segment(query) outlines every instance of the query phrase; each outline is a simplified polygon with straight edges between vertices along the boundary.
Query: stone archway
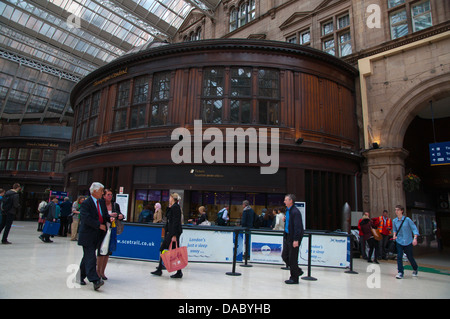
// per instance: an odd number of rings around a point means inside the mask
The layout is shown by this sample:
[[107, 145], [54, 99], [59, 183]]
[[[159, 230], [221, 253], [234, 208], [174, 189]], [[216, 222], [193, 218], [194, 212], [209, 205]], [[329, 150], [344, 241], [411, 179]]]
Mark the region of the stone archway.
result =
[[381, 134], [381, 139], [386, 146], [392, 148], [402, 148], [404, 136], [407, 129], [414, 118], [424, 107], [427, 107], [430, 100], [437, 100], [450, 95], [450, 73], [433, 78], [423, 82], [418, 85], [404, 94], [399, 98], [397, 103], [395, 103], [396, 107], [392, 108], [385, 118], [382, 127], [386, 128]]
[[384, 129], [380, 137], [382, 148], [368, 150], [362, 153], [366, 159], [366, 165], [365, 170], [368, 186], [366, 194], [367, 199], [364, 204], [364, 210], [372, 212], [372, 216], [376, 216], [380, 215], [383, 209], [387, 209], [393, 218], [394, 207], [399, 204], [406, 207], [405, 193], [402, 186], [402, 182], [405, 175], [405, 165], [404, 160], [408, 156], [408, 152], [403, 147], [403, 141], [407, 129], [416, 115], [428, 105], [430, 100], [437, 100], [450, 95], [450, 74], [443, 74], [445, 75], [435, 77], [422, 82], [399, 97], [384, 119], [382, 126]]

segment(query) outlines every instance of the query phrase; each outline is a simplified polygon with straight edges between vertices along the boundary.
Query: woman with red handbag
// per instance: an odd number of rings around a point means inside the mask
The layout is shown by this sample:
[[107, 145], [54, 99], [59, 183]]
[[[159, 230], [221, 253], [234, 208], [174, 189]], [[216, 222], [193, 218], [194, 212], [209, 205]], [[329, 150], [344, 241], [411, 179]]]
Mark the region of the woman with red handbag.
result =
[[[165, 227], [165, 236], [160, 248], [160, 252], [169, 249], [171, 245], [176, 245], [176, 247], [179, 247], [179, 241], [182, 231], [182, 225], [181, 221], [182, 217], [181, 209], [178, 203], [180, 196], [176, 193], [171, 193], [169, 199], [169, 206], [166, 211], [166, 217], [167, 219]], [[156, 271], [150, 273], [154, 275], [161, 276], [163, 267], [161, 256]], [[182, 278], [183, 274], [181, 270], [179, 270], [173, 275], [169, 277], [173, 278]]]

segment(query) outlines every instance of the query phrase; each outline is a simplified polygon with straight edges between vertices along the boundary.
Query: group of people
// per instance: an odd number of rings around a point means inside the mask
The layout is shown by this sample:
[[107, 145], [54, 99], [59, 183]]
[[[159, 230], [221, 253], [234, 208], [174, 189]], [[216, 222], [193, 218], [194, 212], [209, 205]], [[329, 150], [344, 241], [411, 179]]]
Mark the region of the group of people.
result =
[[152, 208], [150, 204], [145, 205], [143, 209], [139, 215], [138, 220], [139, 223], [159, 223], [163, 222], [163, 214], [162, 210], [161, 205], [158, 201], [154, 206], [154, 210], [152, 210]]
[[[384, 210], [381, 216], [370, 219], [370, 212], [365, 212], [359, 221], [358, 225], [360, 240], [361, 256], [369, 262], [379, 263], [379, 258], [386, 259], [390, 245], [390, 240], [394, 241], [394, 245], [397, 256], [397, 263], [398, 273], [396, 276], [397, 279], [402, 279], [404, 275], [403, 256], [405, 254], [413, 269], [412, 276], [418, 276], [418, 267], [413, 255], [413, 246], [417, 246], [417, 239], [419, 235], [418, 229], [412, 220], [404, 215], [404, 207], [398, 204], [395, 208], [395, 213], [397, 217], [393, 220], [389, 217], [388, 211]], [[367, 246], [370, 248], [367, 254]]]

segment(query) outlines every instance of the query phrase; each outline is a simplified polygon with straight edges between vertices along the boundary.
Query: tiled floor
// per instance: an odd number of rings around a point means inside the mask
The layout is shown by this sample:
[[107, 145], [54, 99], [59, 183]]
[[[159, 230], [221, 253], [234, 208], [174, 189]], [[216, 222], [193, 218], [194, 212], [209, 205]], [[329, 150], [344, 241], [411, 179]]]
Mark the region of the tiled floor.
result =
[[434, 254], [416, 258], [419, 265], [443, 270], [444, 274], [421, 271], [418, 277], [412, 278], [410, 270], [406, 271], [404, 280], [396, 280], [396, 263], [392, 261], [383, 261], [378, 265], [372, 265], [361, 259], [354, 260], [354, 269], [359, 274], [349, 274], [340, 269], [312, 267], [312, 275], [318, 281], [309, 281], [301, 280], [299, 285], [286, 285], [283, 281], [289, 278], [289, 273], [276, 265], [265, 265], [257, 264], [250, 268], [236, 267], [241, 276], [229, 276], [224, 273], [232, 271], [232, 264], [190, 263], [184, 271], [184, 277], [180, 279], [171, 279], [166, 271], [160, 278], [149, 274], [156, 268], [156, 262], [148, 262], [110, 258], [106, 271], [108, 279], [98, 291], [94, 291], [92, 284], [79, 287], [75, 284], [75, 274], [82, 256], [82, 248], [68, 238], [55, 237], [53, 244], [45, 244], [39, 240], [35, 222], [26, 222], [16, 221], [12, 227], [9, 238], [13, 245], [0, 245], [0, 298], [66, 298], [70, 299], [85, 298], [146, 298], [157, 299], [161, 298], [190, 299], [238, 299], [261, 298], [271, 299], [312, 298], [341, 298], [345, 299], [358, 298], [366, 299], [379, 298], [448, 298], [450, 294], [450, 274], [450, 257], [448, 253], [438, 255]]

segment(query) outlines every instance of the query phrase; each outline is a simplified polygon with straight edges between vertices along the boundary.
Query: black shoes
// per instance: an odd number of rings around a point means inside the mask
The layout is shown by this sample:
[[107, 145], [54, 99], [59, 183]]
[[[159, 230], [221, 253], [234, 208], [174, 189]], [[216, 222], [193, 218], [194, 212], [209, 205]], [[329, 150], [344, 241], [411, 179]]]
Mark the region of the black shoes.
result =
[[162, 270], [157, 268], [155, 271], [151, 272], [152, 275], [161, 276], [162, 274]]
[[169, 276], [172, 278], [182, 278], [183, 275], [181, 271], [180, 270], [176, 272], [176, 274]]
[[98, 280], [93, 282], [94, 288], [95, 292], [96, 291], [103, 285], [104, 285], [104, 281], [101, 279]]
[[288, 280], [285, 280], [285, 283], [288, 284], [299, 284], [298, 278], [297, 280], [291, 279]]
[[[170, 276], [172, 278], [182, 278], [183, 276], [183, 275], [181, 271], [177, 271], [175, 274]], [[151, 272], [152, 275], [161, 276], [162, 274], [162, 269], [157, 268], [155, 271]]]

